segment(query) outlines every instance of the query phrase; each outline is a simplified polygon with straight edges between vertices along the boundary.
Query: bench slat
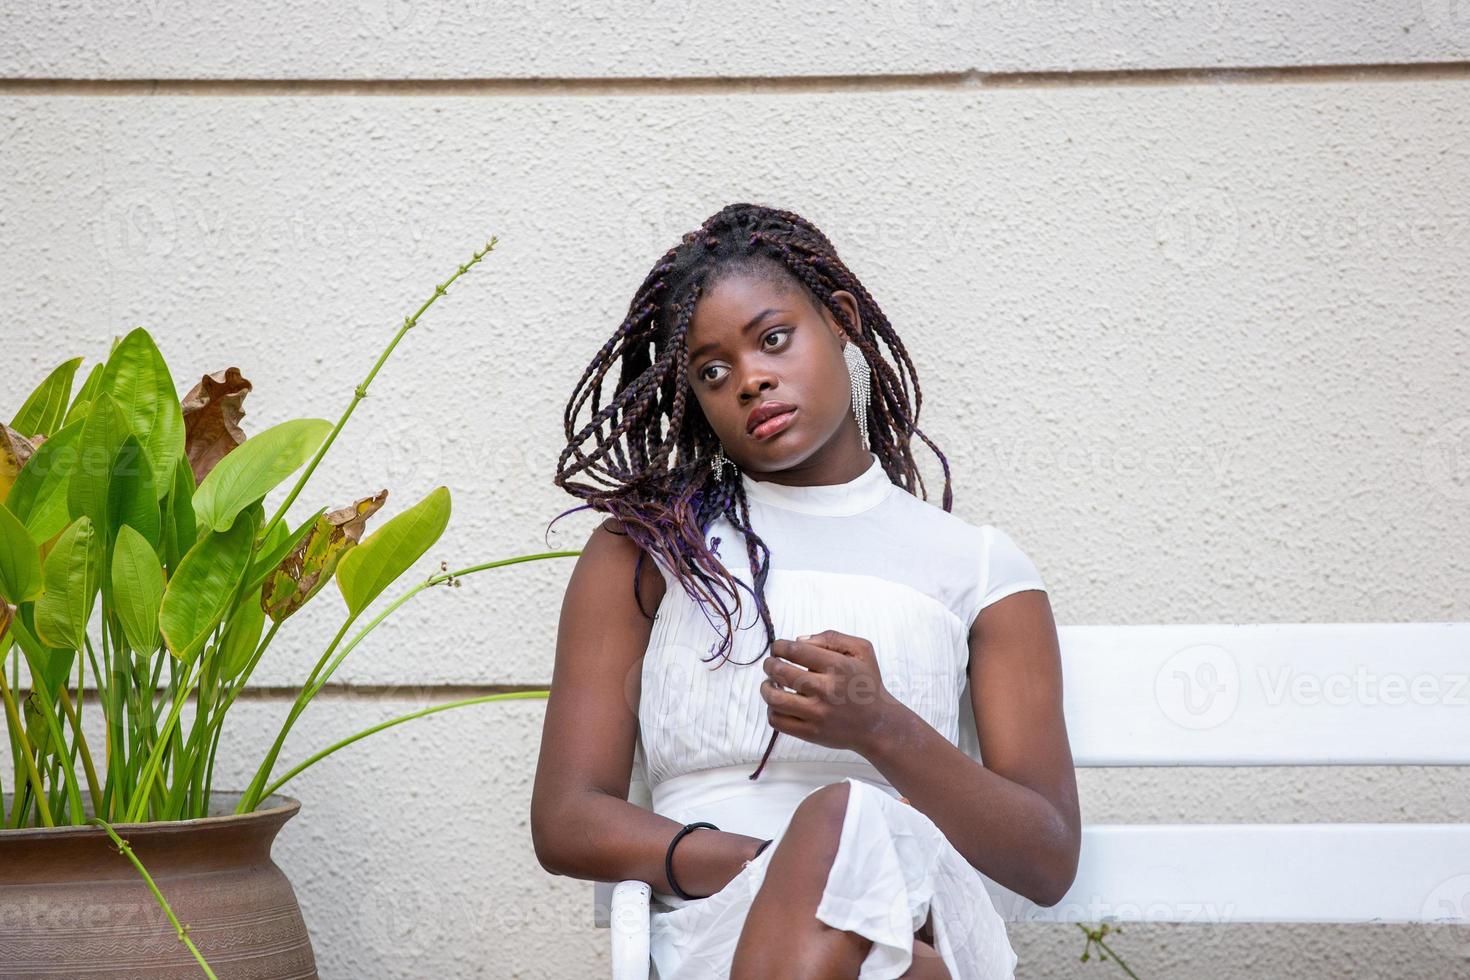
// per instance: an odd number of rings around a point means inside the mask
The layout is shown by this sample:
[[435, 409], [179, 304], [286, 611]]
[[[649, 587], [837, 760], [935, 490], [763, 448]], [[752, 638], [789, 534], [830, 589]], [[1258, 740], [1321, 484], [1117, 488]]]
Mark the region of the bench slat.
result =
[[1085, 766], [1470, 764], [1470, 623], [1072, 626], [1058, 628], [1063, 654], [1065, 712], [1075, 764]]
[[1227, 922], [1394, 923], [1453, 922], [1470, 925], [1470, 824], [1274, 824], [1092, 825], [1085, 827], [1077, 878], [1066, 896], [1056, 906], [1040, 907], [986, 878], [995, 904], [1007, 921], [1223, 923]]

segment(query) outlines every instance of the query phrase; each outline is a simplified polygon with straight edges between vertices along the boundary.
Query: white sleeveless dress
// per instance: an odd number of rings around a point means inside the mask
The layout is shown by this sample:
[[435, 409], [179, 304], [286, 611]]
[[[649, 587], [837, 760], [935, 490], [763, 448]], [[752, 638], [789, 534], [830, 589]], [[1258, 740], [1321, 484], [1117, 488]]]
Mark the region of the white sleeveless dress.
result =
[[[651, 955], [655, 980], [707, 980], [728, 975], [745, 917], [795, 808], [809, 793], [832, 782], [848, 781], [849, 798], [836, 857], [815, 916], [833, 928], [859, 933], [872, 941], [859, 980], [900, 977], [911, 966], [913, 934], [931, 913], [935, 945], [955, 980], [1012, 979], [1017, 958], [980, 872], [971, 866], [928, 817], [907, 802], [863, 756], [781, 734], [759, 779], [749, 780], [772, 733], [759, 687], [765, 676], [758, 659], [766, 640], [749, 592], [741, 591], [741, 614], [729, 658], [700, 662], [718, 649], [719, 626], [658, 563], [667, 585], [641, 667], [640, 744], [654, 811], [683, 823], [706, 820], [726, 831], [777, 840], [717, 893], [689, 901], [657, 891], [651, 923]], [[778, 639], [835, 629], [872, 642], [885, 687], [956, 745], [962, 692], [967, 699], [968, 630], [983, 607], [1020, 590], [1046, 590], [1035, 566], [1010, 537], [992, 525], [972, 525], [894, 484], [870, 451], [870, 467], [843, 484], [792, 487], [740, 476], [751, 504], [751, 524], [771, 550], [766, 596]], [[733, 575], [752, 583], [743, 539], [723, 517], [708, 530], [706, 539]]]

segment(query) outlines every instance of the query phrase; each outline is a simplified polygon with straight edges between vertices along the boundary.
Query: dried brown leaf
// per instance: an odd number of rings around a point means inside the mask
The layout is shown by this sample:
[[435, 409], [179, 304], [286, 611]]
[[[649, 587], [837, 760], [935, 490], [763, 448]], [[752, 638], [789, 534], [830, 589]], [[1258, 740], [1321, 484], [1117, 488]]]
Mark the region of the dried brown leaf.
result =
[[243, 398], [252, 388], [251, 382], [244, 378], [237, 367], [229, 367], [204, 376], [183, 398], [181, 405], [185, 422], [186, 438], [185, 450], [197, 486], [224, 456], [246, 440], [246, 435], [238, 424], [244, 415]]
[[44, 436], [38, 436], [33, 439], [27, 437], [4, 423], [0, 423], [0, 501], [4, 500], [8, 495], [20, 470], [44, 441]]
[[285, 557], [266, 581], [262, 595], [262, 606], [275, 622], [280, 622], [301, 608], [331, 577], [342, 556], [360, 541], [367, 520], [383, 506], [389, 493], [386, 488], [373, 496], [358, 499], [354, 504], [322, 514], [299, 544]]

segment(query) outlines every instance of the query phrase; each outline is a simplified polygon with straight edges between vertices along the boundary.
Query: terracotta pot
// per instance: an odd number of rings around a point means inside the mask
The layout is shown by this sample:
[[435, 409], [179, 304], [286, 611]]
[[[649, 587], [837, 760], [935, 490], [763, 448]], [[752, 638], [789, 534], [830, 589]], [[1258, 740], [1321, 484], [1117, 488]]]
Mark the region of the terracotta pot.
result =
[[[134, 978], [150, 980], [197, 980], [204, 975], [131, 862], [98, 826], [0, 830], [0, 976], [7, 978]], [[232, 814], [241, 794], [214, 792], [209, 818], [113, 825], [119, 836], [128, 842], [218, 977], [280, 980], [317, 977], [313, 951], [294, 891], [269, 852], [279, 829], [301, 809], [298, 799], [273, 794], [249, 815]]]

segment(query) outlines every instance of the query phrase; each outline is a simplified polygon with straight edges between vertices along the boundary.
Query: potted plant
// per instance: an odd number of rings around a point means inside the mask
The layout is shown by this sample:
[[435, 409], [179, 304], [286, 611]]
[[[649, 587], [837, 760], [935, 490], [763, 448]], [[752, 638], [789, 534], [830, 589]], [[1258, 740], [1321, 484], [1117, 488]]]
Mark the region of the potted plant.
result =
[[[181, 400], [161, 351], [142, 327], [121, 338], [72, 393], [81, 358], [66, 361], [45, 378], [0, 432], [0, 702], [10, 749], [10, 776], [0, 759], [0, 967], [6, 977], [94, 972], [107, 965], [131, 977], [216, 976], [211, 959], [228, 975], [314, 977], [314, 955], [293, 889], [269, 856], [272, 840], [301, 803], [276, 791], [303, 769], [360, 738], [429, 713], [489, 701], [546, 696], [546, 691], [497, 694], [439, 704], [371, 727], [326, 748], [278, 776], [275, 769], [289, 731], [345, 658], [393, 612], [422, 592], [492, 567], [578, 553], [546, 552], [439, 572], [413, 585], [363, 623], [369, 608], [436, 543], [450, 518], [450, 493], [441, 486], [365, 535], [367, 523], [387, 501], [386, 489], [288, 526], [286, 515], [400, 340], [446, 289], [495, 247], [494, 237], [402, 323], [336, 421], [294, 418], [247, 438], [239, 425], [250, 384], [235, 367], [205, 375]], [[226, 793], [213, 787], [214, 762], [230, 708], [288, 620], [333, 580], [347, 608], [333, 637], [299, 690], [283, 726], [247, 786]], [[101, 746], [87, 738], [83, 707], [88, 693], [100, 704]], [[264, 498], [300, 472], [285, 498], [268, 514]]]

